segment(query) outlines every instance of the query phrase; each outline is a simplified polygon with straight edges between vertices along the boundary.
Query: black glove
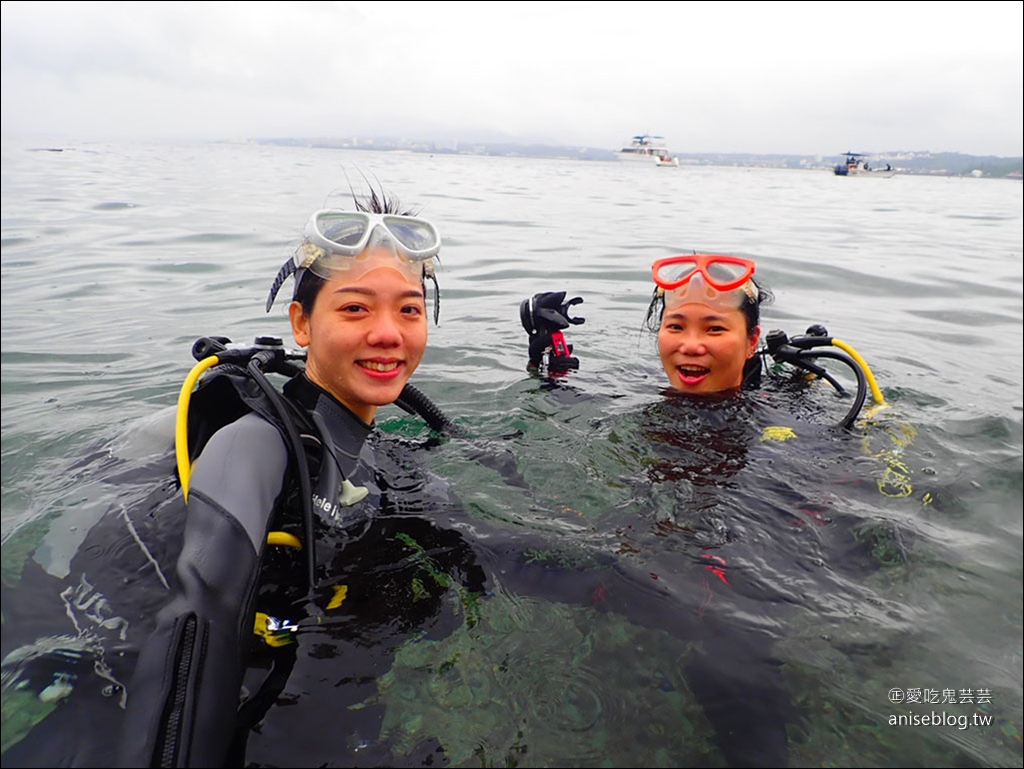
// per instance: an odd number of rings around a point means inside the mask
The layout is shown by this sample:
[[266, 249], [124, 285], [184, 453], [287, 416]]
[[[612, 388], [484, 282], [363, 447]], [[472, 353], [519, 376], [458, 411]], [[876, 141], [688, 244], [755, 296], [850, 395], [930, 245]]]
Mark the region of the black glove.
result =
[[559, 292], [545, 292], [536, 294], [530, 299], [522, 301], [520, 309], [520, 317], [525, 330], [532, 336], [539, 333], [549, 335], [555, 331], [566, 328], [570, 325], [578, 325], [584, 323], [586, 319], [572, 317], [568, 315], [569, 308], [585, 301], [580, 297], [575, 297], [565, 302], [565, 291]]
[[[529, 365], [536, 368], [540, 365], [545, 351], [553, 346], [552, 334], [570, 326], [585, 323], [585, 318], [569, 317], [569, 308], [585, 301], [580, 297], [575, 297], [565, 302], [566, 291], [539, 293], [521, 303], [520, 314], [522, 325], [530, 336], [529, 351]], [[561, 368], [578, 368], [578, 361], [571, 357], [572, 345], [568, 345], [568, 357], [563, 350], [556, 352], [548, 366], [555, 366], [555, 357], [559, 358], [557, 365]]]

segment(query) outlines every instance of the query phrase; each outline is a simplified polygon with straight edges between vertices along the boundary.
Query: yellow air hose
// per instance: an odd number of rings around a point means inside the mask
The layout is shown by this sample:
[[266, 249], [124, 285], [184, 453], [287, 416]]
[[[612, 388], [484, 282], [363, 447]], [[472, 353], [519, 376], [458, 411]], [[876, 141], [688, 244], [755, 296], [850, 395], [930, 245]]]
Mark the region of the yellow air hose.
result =
[[189, 479], [192, 467], [188, 444], [188, 414], [191, 395], [197, 381], [204, 372], [219, 363], [219, 357], [214, 355], [203, 359], [193, 367], [183, 384], [179, 395], [176, 419], [175, 446], [177, 466], [185, 501], [188, 502]]
[[832, 338], [832, 344], [848, 353], [861, 367], [869, 384], [873, 396], [877, 404], [882, 405], [886, 403], [883, 395], [868, 364], [858, 352], [849, 345], [837, 339]]
[[[214, 355], [206, 358], [195, 365], [183, 383], [179, 396], [176, 418], [175, 443], [176, 460], [184, 498], [187, 504], [192, 464], [188, 444], [188, 414], [191, 395], [197, 382], [203, 373], [220, 362], [218, 356]], [[290, 547], [301, 549], [301, 541], [293, 535], [282, 531], [268, 532], [267, 544]]]

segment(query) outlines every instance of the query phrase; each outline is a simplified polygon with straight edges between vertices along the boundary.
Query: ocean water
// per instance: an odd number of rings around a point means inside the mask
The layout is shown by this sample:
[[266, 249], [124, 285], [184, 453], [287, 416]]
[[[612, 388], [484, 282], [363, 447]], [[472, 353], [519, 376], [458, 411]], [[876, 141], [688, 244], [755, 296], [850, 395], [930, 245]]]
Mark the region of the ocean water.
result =
[[[73, 687], [100, 686], [86, 674], [26, 686], [19, 649], [47, 650], [45, 637], [33, 643], [24, 606], [61, 605], [56, 595], [25, 595], [22, 566], [32, 562], [57, 575], [103, 512], [137, 500], [79, 470], [97, 446], [132, 459], [166, 446], [166, 426], [201, 335], [289, 337], [284, 300], [265, 314], [266, 291], [314, 208], [349, 205], [351, 191], [383, 186], [442, 230], [440, 319], [414, 381], [467, 435], [425, 445], [416, 458], [462, 502], [446, 521], [473, 542], [493, 579], [478, 614], [441, 638], [407, 640], [375, 687], [374, 701], [384, 714], [381, 733], [367, 737], [399, 764], [434, 739], [452, 765], [593, 766], [723, 765], [725, 759], [694, 693], [693, 655], [733, 654], [737, 700], [760, 697], [759, 670], [744, 658], [771, 659], [799, 715], [788, 731], [793, 766], [1021, 766], [1022, 756], [1022, 365], [1024, 213], [1020, 181], [911, 176], [839, 178], [825, 172], [306, 149], [246, 144], [98, 144], [61, 147], [5, 142], [2, 151], [2, 496], [4, 596], [4, 750], [14, 750], [25, 733], [70, 728], [45, 717]], [[653, 338], [641, 328], [651, 295], [650, 264], [656, 257], [697, 250], [752, 256], [776, 299], [763, 310], [762, 327], [794, 335], [820, 323], [867, 360], [887, 402], [846, 432], [829, 426], [836, 406], [826, 387], [772, 386], [725, 404], [695, 404], [666, 396]], [[554, 380], [528, 374], [519, 303], [537, 292], [559, 290], [585, 299], [575, 310], [586, 322], [565, 331], [581, 369]], [[427, 433], [395, 407], [377, 415], [385, 433], [423, 439]], [[47, 705], [27, 725], [9, 715], [26, 689]], [[772, 425], [792, 428], [794, 440], [761, 440]], [[51, 632], [96, 640], [72, 622]]]

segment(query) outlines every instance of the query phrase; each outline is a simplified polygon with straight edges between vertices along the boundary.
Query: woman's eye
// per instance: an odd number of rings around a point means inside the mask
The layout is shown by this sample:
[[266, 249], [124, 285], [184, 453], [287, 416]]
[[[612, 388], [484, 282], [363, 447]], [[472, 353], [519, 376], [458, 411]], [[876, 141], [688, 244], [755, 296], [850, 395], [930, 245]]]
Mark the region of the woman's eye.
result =
[[402, 312], [405, 314], [415, 315], [419, 315], [423, 313], [423, 309], [418, 305], [408, 305], [402, 308]]

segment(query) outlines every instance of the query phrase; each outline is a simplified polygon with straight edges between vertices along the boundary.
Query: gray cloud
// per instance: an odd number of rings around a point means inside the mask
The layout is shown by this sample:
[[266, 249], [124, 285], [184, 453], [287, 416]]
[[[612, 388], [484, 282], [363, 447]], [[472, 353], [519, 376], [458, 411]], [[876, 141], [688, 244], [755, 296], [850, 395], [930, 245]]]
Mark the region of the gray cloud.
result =
[[664, 134], [676, 151], [834, 153], [853, 147], [866, 151], [925, 150], [1020, 156], [1022, 151], [1024, 5], [1019, 2], [920, 3], [673, 3], [623, 4], [467, 2], [327, 3], [104, 3], [4, 2], [2, 6], [2, 133], [81, 139], [387, 135], [420, 138], [491, 137], [615, 148], [635, 132]]

